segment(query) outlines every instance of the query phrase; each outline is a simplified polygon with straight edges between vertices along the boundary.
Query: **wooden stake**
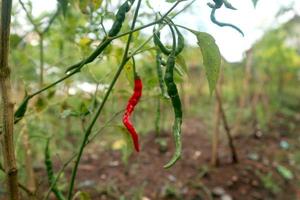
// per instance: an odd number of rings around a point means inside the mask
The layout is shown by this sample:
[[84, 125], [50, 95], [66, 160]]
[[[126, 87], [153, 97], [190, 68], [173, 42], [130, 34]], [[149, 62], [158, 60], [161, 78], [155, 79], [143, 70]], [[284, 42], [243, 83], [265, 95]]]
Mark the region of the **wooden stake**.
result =
[[8, 65], [9, 45], [10, 28], [11, 18], [12, 0], [1, 0], [1, 11], [0, 34], [0, 83], [2, 103], [3, 109], [2, 108], [3, 138], [2, 143], [3, 147], [3, 151], [4, 167], [6, 173], [8, 194], [8, 200], [19, 200], [18, 176], [18, 172], [16, 164], [15, 151], [13, 139], [14, 117], [14, 103], [12, 99], [12, 91], [10, 77], [10, 69]]

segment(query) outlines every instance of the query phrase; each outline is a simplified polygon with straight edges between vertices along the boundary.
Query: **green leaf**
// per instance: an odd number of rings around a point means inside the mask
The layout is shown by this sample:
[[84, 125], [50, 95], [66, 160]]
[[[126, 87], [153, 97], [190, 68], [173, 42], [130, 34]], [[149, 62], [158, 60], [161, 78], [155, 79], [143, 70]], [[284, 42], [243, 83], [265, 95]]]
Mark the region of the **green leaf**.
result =
[[284, 178], [288, 180], [292, 180], [294, 178], [293, 174], [290, 170], [285, 167], [281, 165], [278, 165], [276, 168], [279, 174]]
[[209, 85], [210, 92], [212, 95], [213, 90], [214, 90], [218, 80], [221, 63], [221, 55], [218, 47], [214, 39], [210, 34], [203, 32], [191, 31], [196, 35], [198, 42], [198, 44], [201, 50], [203, 59], [203, 63], [205, 68], [208, 81]]
[[255, 8], [258, 2], [258, 0], [252, 0], [252, 2], [254, 6]]
[[177, 55], [176, 58], [176, 64], [180, 66], [181, 70], [186, 74], [188, 73], [188, 68], [185, 61], [184, 57], [180, 55]]

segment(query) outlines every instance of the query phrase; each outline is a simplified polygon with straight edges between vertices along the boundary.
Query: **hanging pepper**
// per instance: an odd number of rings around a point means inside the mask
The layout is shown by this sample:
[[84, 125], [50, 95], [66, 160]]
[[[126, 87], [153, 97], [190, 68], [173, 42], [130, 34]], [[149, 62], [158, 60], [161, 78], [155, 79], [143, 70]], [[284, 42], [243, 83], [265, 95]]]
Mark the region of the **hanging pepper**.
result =
[[220, 9], [223, 5], [227, 8], [233, 10], [237, 10], [226, 0], [213, 0], [215, 4], [209, 3], [206, 4], [211, 8], [212, 8], [211, 15], [210, 14], [211, 21], [217, 25], [222, 27], [227, 26], [232, 28], [236, 30], [243, 36], [244, 36], [244, 34], [242, 30], [236, 26], [228, 23], [219, 22], [215, 17], [215, 13], [217, 9]]
[[167, 91], [172, 103], [174, 114], [173, 135], [175, 142], [175, 151], [171, 159], [168, 163], [164, 165], [164, 168], [168, 168], [172, 166], [180, 159], [181, 155], [182, 147], [181, 136], [182, 114], [181, 102], [177, 87], [175, 82], [174, 81], [174, 72], [176, 56], [176, 44], [175, 33], [173, 29], [169, 24], [172, 33], [173, 39], [173, 45], [171, 54], [168, 57], [164, 79], [165, 83], [167, 87]]
[[160, 50], [162, 52], [166, 55], [169, 55], [171, 52], [171, 50], [164, 46], [165, 45], [161, 42], [160, 37], [160, 32], [158, 31], [156, 31], [155, 27], [153, 30], [153, 39], [154, 43]]
[[135, 107], [139, 101], [142, 95], [142, 90], [143, 86], [142, 85], [142, 81], [139, 76], [135, 73], [134, 74], [134, 92], [130, 99], [129, 100], [127, 105], [126, 110], [123, 116], [123, 123], [131, 135], [135, 149], [138, 153], [140, 149], [139, 144], [139, 138], [137, 133], [130, 120], [130, 117]]
[[183, 35], [181, 33], [172, 21], [171, 21], [176, 31], [178, 37], [177, 40], [177, 47], [175, 53], [176, 56], [180, 54], [183, 50], [185, 46], [185, 41]]
[[108, 34], [108, 36], [112, 37], [117, 35], [120, 31], [122, 27], [122, 25], [125, 20], [126, 13], [130, 10], [131, 6], [134, 2], [136, 0], [127, 0], [129, 1], [125, 1], [120, 7], [116, 15], [116, 19], [113, 24]]
[[173, 156], [169, 162], [164, 166], [164, 168], [168, 168], [175, 164], [176, 161], [180, 159], [181, 155], [182, 144], [181, 141], [181, 133], [182, 115], [182, 111], [180, 98], [179, 96], [177, 87], [174, 81], [173, 74], [175, 63], [175, 51], [171, 53], [171, 54], [168, 58], [166, 71], [164, 79], [167, 87], [168, 95], [170, 96], [173, 107], [175, 117], [173, 127], [173, 135], [175, 142], [175, 152]]
[[88, 58], [73, 65], [69, 67], [66, 71], [66, 73], [71, 71], [75, 69], [78, 70], [80, 70], [83, 65], [93, 62], [98, 56], [100, 54], [101, 54], [112, 41], [113, 40], [109, 38], [116, 36], [120, 31], [122, 27], [125, 20], [126, 15], [130, 10], [135, 0], [126, 0], [120, 7], [117, 12], [115, 16], [115, 20], [112, 25], [108, 33], [108, 37], [106, 37], [102, 40], [101, 44], [97, 47], [97, 50], [92, 53]]

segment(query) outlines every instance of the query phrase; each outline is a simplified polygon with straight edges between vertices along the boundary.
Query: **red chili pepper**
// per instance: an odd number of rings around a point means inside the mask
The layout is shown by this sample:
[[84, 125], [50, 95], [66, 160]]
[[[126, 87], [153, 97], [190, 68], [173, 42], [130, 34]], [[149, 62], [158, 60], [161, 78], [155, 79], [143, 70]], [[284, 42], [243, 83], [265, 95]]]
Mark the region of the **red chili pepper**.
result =
[[136, 75], [135, 77], [134, 84], [134, 92], [130, 99], [129, 100], [127, 105], [126, 110], [123, 116], [123, 124], [124, 124], [131, 135], [134, 145], [136, 151], [139, 152], [139, 139], [138, 135], [129, 118], [133, 111], [135, 106], [136, 106], [139, 101], [142, 94], [142, 90], [143, 86], [142, 87], [142, 82], [139, 76]]

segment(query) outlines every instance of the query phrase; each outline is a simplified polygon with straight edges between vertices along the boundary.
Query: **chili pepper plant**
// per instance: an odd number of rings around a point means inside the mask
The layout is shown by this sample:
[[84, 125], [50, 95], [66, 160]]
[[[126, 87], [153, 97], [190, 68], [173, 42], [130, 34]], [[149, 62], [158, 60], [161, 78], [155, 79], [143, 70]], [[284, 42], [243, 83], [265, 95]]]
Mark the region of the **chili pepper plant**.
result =
[[[147, 74], [140, 72], [144, 69], [140, 64], [139, 59], [146, 54], [152, 55], [154, 65], [149, 67], [154, 68], [158, 80], [156, 93], [157, 103], [157, 111], [156, 128], [159, 133], [160, 109], [160, 102], [163, 100], [168, 102], [169, 107], [168, 112], [173, 114], [173, 127], [168, 127], [172, 130], [175, 147], [175, 151], [169, 161], [161, 169], [173, 167], [181, 158], [182, 146], [181, 126], [184, 120], [179, 90], [174, 76], [178, 72], [177, 61], [186, 47], [188, 40], [184, 36], [183, 32], [190, 32], [195, 36], [201, 51], [208, 81], [210, 92], [213, 93], [218, 79], [221, 57], [219, 49], [214, 39], [209, 33], [198, 31], [176, 23], [176, 17], [181, 15], [187, 9], [193, 6], [196, 0], [166, 0], [168, 9], [161, 12], [155, 11], [156, 1], [142, 0], [121, 0], [120, 4], [116, 4], [115, 1], [83, 1], [61, 0], [57, 1], [57, 8], [53, 14], [41, 19], [35, 18], [32, 14], [32, 4], [20, 1], [14, 3], [19, 5], [32, 27], [39, 42], [39, 87], [24, 87], [24, 96], [22, 101], [17, 103], [14, 110], [10, 109], [3, 109], [2, 126], [4, 146], [9, 147], [4, 154], [4, 165], [0, 168], [5, 172], [9, 189], [7, 195], [7, 199], [16, 200], [21, 199], [19, 189], [29, 196], [39, 199], [48, 199], [51, 192], [58, 200], [72, 200], [75, 195], [75, 185], [78, 168], [86, 147], [102, 129], [95, 131], [96, 126], [110, 98], [115, 97], [113, 92], [118, 81], [124, 72], [125, 66], [132, 62], [131, 74], [133, 78], [129, 80], [133, 87], [131, 94], [126, 97], [127, 104], [122, 105], [124, 109], [114, 115], [123, 114], [123, 126], [132, 139], [132, 144], [137, 152], [143, 151], [142, 139], [139, 135], [140, 130], [134, 126], [144, 119], [134, 118], [136, 108], [148, 98], [142, 89], [148, 87], [145, 81]], [[45, 195], [37, 193], [37, 188], [27, 188], [17, 176], [18, 168], [14, 154], [13, 139], [13, 127], [21, 126], [22, 122], [32, 120], [33, 105], [43, 105], [47, 98], [51, 101], [52, 91], [64, 85], [69, 89], [68, 82], [76, 77], [79, 80], [84, 78], [91, 65], [96, 64], [98, 68], [105, 68], [105, 59], [114, 59], [112, 47], [118, 48], [123, 54], [116, 61], [117, 68], [112, 68], [113, 75], [109, 84], [105, 87], [103, 96], [98, 97], [96, 92], [88, 108], [84, 107], [80, 112], [67, 114], [80, 118], [82, 123], [82, 131], [78, 134], [80, 145], [76, 146], [76, 150], [62, 166], [60, 170], [55, 172], [52, 165], [51, 142], [56, 136], [54, 132], [41, 137], [45, 149], [44, 154], [45, 164], [48, 178], [49, 190]], [[12, 0], [3, 0], [1, 16], [1, 56], [1, 76], [0, 83], [2, 88], [6, 88], [8, 92], [2, 91], [3, 107], [8, 106], [10, 99], [11, 87], [6, 84], [12, 74], [6, 73], [8, 68], [5, 64], [9, 53], [7, 42], [10, 34], [8, 30], [10, 26]], [[242, 30], [234, 25], [218, 21], [215, 16], [217, 10], [223, 8], [236, 9], [227, 0], [213, 0], [207, 4], [211, 11], [211, 21], [221, 27], [232, 28], [243, 35]], [[64, 46], [68, 40], [77, 42], [78, 46], [92, 43], [93, 47], [86, 49], [83, 57], [74, 63], [79, 57], [70, 55], [64, 58], [63, 52], [68, 46]], [[64, 69], [64, 73], [59, 73], [50, 79], [50, 75], [45, 78], [45, 62], [54, 61], [54, 54], [59, 55], [62, 59], [55, 62], [55, 66], [64, 65], [59, 69]], [[62, 190], [56, 185], [67, 167], [73, 170], [67, 182], [67, 187]], [[48, 33], [55, 34], [59, 39], [57, 51], [48, 53], [47, 46], [51, 45], [51, 38]], [[142, 11], [145, 7], [151, 10], [151, 17], [144, 19]], [[75, 34], [83, 36], [86, 32], [93, 36], [94, 43], [88, 38], [78, 39]], [[78, 27], [70, 25], [72, 20], [81, 24], [81, 18], [89, 21], [85, 24]], [[161, 37], [161, 31], [165, 32], [171, 40], [165, 42]], [[76, 48], [71, 48], [66, 50], [77, 56]], [[152, 34], [143, 34], [144, 29], [153, 29]], [[74, 14], [80, 12], [79, 18]], [[95, 73], [88, 74], [94, 78]], [[67, 37], [64, 33], [72, 33]], [[16, 62], [12, 66], [21, 64]], [[69, 106], [63, 103], [64, 108]], [[46, 19], [47, 25], [43, 26]], [[84, 97], [76, 96], [80, 99]], [[42, 111], [39, 116], [43, 115]]]

